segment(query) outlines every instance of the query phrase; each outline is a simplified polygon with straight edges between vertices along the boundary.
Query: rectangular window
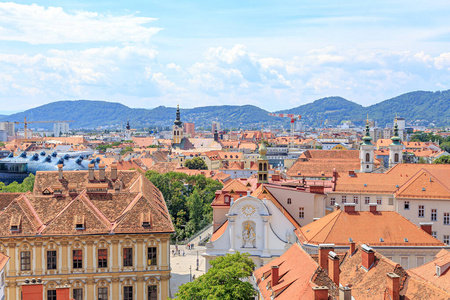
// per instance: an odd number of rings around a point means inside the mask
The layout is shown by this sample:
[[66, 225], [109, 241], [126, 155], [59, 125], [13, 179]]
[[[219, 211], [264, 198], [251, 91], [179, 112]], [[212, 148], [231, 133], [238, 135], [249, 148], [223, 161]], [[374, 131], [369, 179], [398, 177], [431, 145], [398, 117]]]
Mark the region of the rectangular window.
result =
[[31, 269], [31, 252], [29, 251], [21, 251], [20, 253], [21, 271], [30, 271]]
[[157, 300], [157, 286], [155, 285], [152, 285], [148, 286], [148, 300]]
[[73, 289], [73, 299], [76, 300], [82, 300], [83, 298], [83, 289], [77, 288], [78, 289]]
[[334, 197], [333, 196], [330, 200], [331, 207], [332, 206], [334, 206], [336, 202]]
[[157, 248], [155, 247], [148, 247], [148, 266], [153, 265], [151, 266], [157, 265]]
[[450, 225], [450, 213], [444, 213], [443, 224], [446, 225]]
[[431, 221], [437, 221], [437, 209], [431, 209]]
[[56, 297], [56, 290], [47, 290], [47, 300], [54, 300], [58, 299]]
[[108, 289], [105, 287], [100, 287], [102, 288], [98, 288], [98, 300], [107, 300], [108, 298]]
[[[377, 205], [382, 205], [382, 197], [377, 197], [379, 196], [376, 197]], [[392, 199], [391, 197], [390, 199]]]
[[423, 205], [419, 205], [418, 216], [419, 217], [424, 217], [424, 207]]
[[359, 198], [358, 196], [353, 196], [353, 203], [358, 204]]
[[409, 201], [404, 201], [404, 208], [405, 210], [409, 210], [410, 209], [410, 205]]
[[123, 266], [125, 267], [129, 267], [133, 266], [133, 248], [123, 248]]
[[342, 203], [346, 203], [347, 199], [347, 197], [345, 196], [341, 196], [341, 201]]
[[82, 260], [82, 250], [73, 250], [73, 268], [75, 269], [79, 269], [83, 267]]
[[425, 258], [423, 257], [417, 257], [417, 262], [416, 267], [423, 265], [425, 262]]
[[389, 199], [388, 197], [388, 205], [394, 205], [394, 198], [390, 197]]
[[437, 232], [436, 231], [432, 231], [432, 234], [431, 232], [432, 237], [437, 238]]
[[47, 269], [49, 270], [53, 270], [57, 269], [57, 251], [55, 250], [50, 250], [52, 251], [47, 251]]
[[407, 257], [401, 257], [401, 263], [400, 263], [403, 268], [405, 269], [409, 269], [409, 258]]
[[124, 300], [133, 300], [133, 287], [131, 286], [125, 286], [124, 289]]
[[107, 249], [98, 249], [98, 268], [107, 268]]
[[450, 244], [450, 236], [448, 235], [444, 235], [443, 238], [443, 242], [448, 245]]
[[370, 202], [370, 196], [365, 196], [364, 200], [364, 204], [369, 204]]
[[304, 217], [304, 207], [299, 207], [299, 218], [303, 219]]

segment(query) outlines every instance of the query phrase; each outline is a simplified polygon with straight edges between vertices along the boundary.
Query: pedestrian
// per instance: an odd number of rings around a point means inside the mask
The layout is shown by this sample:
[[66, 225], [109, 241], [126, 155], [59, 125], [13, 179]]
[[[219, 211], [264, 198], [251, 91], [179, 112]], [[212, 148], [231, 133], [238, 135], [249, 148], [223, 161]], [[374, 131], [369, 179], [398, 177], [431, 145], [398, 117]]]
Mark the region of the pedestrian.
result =
[[183, 256], [185, 256], [185, 251], [183, 249]]

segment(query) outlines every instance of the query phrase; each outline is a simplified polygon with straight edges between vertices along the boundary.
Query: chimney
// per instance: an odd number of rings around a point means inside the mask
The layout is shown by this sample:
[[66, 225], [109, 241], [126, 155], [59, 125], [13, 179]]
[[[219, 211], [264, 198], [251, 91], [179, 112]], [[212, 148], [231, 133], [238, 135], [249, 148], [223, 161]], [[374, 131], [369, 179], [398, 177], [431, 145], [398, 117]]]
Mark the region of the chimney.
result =
[[376, 213], [377, 211], [377, 203], [369, 203], [370, 211], [372, 213]]
[[271, 285], [272, 287], [278, 284], [279, 278], [279, 266], [275, 265], [271, 267], [271, 271], [272, 283]]
[[22, 285], [22, 300], [42, 300], [43, 298], [43, 285], [41, 279], [37, 280], [33, 278], [32, 280], [26, 279], [24, 283]]
[[399, 283], [400, 279], [400, 276], [395, 273], [387, 273], [387, 287], [389, 295], [391, 300], [399, 300], [400, 298], [400, 287]]
[[58, 178], [60, 182], [63, 178], [63, 164], [58, 164]]
[[56, 287], [56, 300], [69, 300], [70, 298], [70, 285], [66, 285], [61, 285]]
[[99, 164], [99, 180], [101, 181], [105, 181], [105, 164], [101, 163], [103, 164]]
[[88, 165], [89, 181], [94, 181], [94, 164], [90, 164]]
[[355, 208], [356, 204], [354, 203], [345, 203], [344, 206], [344, 211], [347, 213], [355, 212]]
[[429, 234], [431, 235], [432, 233], [432, 227], [433, 223], [419, 223], [422, 230], [423, 230]]
[[341, 287], [343, 286], [339, 287], [339, 300], [352, 300], [351, 292], [351, 288], [347, 287]]
[[116, 164], [115, 162], [111, 164], [111, 180], [113, 181], [117, 180], [117, 162]]
[[354, 255], [352, 254], [354, 254], [356, 249], [356, 245], [354, 241], [351, 241], [350, 244], [349, 255], [350, 257]]
[[328, 264], [329, 268], [328, 273], [329, 276], [338, 287], [339, 285], [339, 277], [340, 273], [339, 264], [339, 259], [336, 253], [332, 251], [330, 251], [328, 255]]
[[328, 271], [328, 255], [330, 251], [334, 251], [334, 244], [319, 244], [319, 264], [321, 268], [327, 271]]
[[364, 244], [361, 247], [362, 251], [361, 253], [362, 261], [362, 265], [367, 271], [370, 269], [374, 262], [375, 257], [373, 249], [368, 246]]
[[314, 295], [314, 300], [328, 300], [328, 287], [326, 286], [314, 286], [316, 287], [312, 287]]

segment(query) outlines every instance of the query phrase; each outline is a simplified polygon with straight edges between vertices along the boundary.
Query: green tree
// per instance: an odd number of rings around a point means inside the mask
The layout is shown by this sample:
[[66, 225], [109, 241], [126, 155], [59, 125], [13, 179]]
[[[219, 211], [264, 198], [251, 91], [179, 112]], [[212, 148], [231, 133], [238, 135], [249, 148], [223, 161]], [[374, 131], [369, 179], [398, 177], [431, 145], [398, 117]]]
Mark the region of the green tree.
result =
[[29, 191], [32, 191], [34, 187], [35, 177], [31, 172], [24, 180], [21, 184], [15, 181], [13, 182], [8, 185], [5, 185], [2, 181], [0, 184], [0, 192], [5, 193], [25, 193]]
[[436, 164], [450, 164], [450, 155], [444, 155], [446, 156], [442, 156], [435, 160], [434, 161], [433, 163]]
[[130, 146], [128, 146], [126, 147], [120, 151], [120, 155], [123, 155], [128, 152], [132, 152], [133, 150], [134, 149]]
[[445, 151], [450, 153], [450, 142], [445, 142], [441, 144], [440, 145], [441, 150]]
[[195, 157], [195, 158], [188, 160], [187, 159], [184, 166], [190, 169], [195, 169], [199, 170], [199, 169], [203, 170], [207, 170], [208, 168], [204, 160], [200, 157]]
[[211, 266], [207, 273], [199, 277], [192, 282], [187, 283], [181, 286], [176, 294], [176, 299], [183, 300], [189, 300], [193, 299], [200, 300], [212, 299], [231, 300], [250, 300], [254, 299], [256, 292], [253, 288], [250, 282], [244, 280], [248, 278], [251, 274], [255, 265], [252, 260], [248, 258], [249, 254], [236, 252], [235, 254], [226, 254], [226, 256], [218, 257], [210, 262]]

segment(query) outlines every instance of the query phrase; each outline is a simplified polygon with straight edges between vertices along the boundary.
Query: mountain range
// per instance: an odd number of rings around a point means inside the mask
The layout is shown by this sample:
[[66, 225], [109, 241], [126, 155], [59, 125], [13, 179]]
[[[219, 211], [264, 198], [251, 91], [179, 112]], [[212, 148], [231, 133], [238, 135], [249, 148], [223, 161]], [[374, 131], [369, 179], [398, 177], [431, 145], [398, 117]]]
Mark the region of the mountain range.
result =
[[[397, 114], [413, 124], [420, 125], [450, 126], [450, 90], [434, 92], [418, 91], [404, 94], [366, 107], [340, 97], [327, 97], [290, 109], [278, 111], [275, 113], [289, 113], [302, 115], [302, 123], [312, 126], [317, 126], [325, 123], [329, 125], [337, 125], [349, 119], [358, 125], [364, 124], [367, 115], [379, 123], [377, 125], [384, 127], [387, 123], [391, 123]], [[101, 101], [78, 100], [74, 101], [58, 101], [7, 116], [0, 116], [0, 121], [23, 121], [25, 116], [28, 122], [39, 121], [57, 121], [74, 120], [70, 125], [71, 128], [109, 128], [123, 128], [128, 120], [133, 128], [164, 127], [171, 126], [175, 117], [176, 108], [161, 106], [151, 109], [131, 108], [119, 103]], [[197, 126], [210, 127], [212, 121], [219, 121], [223, 124], [223, 128], [258, 128], [272, 126], [283, 126], [288, 128], [289, 120], [268, 115], [268, 111], [252, 105], [230, 106], [208, 106], [189, 109], [181, 109], [181, 118], [183, 122], [193, 122]], [[52, 123], [40, 123], [38, 124], [29, 124], [29, 128], [52, 128]], [[23, 124], [17, 127], [22, 128]]]

